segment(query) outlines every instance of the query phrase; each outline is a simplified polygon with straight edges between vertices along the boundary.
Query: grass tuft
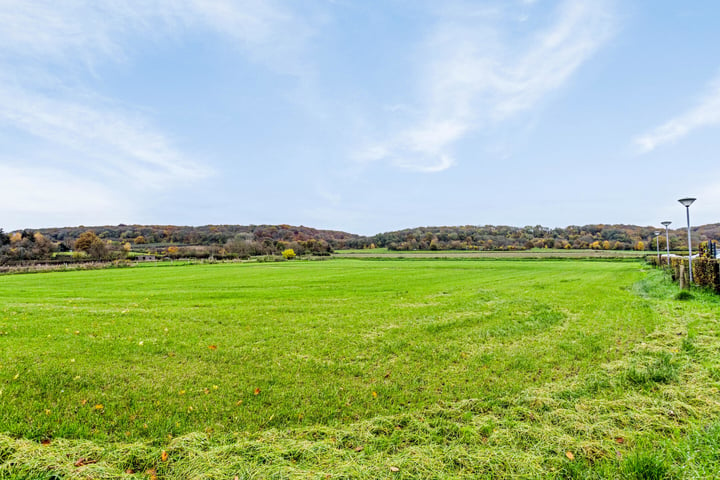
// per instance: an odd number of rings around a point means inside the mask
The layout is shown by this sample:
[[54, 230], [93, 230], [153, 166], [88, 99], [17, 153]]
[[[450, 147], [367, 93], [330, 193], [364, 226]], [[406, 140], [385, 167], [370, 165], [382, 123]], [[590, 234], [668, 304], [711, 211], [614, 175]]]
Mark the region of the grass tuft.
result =
[[694, 296], [693, 294], [686, 290], [681, 290], [674, 296], [675, 300], [684, 301], [691, 300], [695, 297]]
[[665, 480], [673, 478], [670, 474], [670, 469], [668, 463], [661, 452], [653, 451], [635, 451], [626, 458], [622, 465], [621, 470], [625, 478], [641, 480]]

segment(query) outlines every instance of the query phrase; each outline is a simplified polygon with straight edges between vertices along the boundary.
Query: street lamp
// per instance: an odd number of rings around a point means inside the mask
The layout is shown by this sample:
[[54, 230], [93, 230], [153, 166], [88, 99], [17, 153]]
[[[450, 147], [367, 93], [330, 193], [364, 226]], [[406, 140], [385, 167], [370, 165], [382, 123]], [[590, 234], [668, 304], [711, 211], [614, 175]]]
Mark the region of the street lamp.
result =
[[659, 247], [659, 237], [661, 233], [656, 231], [654, 234], [656, 241], [656, 246], [658, 262], [658, 266], [660, 266], [661, 261]]
[[690, 205], [697, 199], [693, 198], [682, 198], [678, 200], [682, 205], [686, 207], [687, 221], [688, 242], [689, 256], [688, 254], [689, 262], [689, 280], [692, 285], [693, 281], [692, 255], [690, 222], [689, 211]]
[[664, 221], [660, 223], [665, 226], [666, 232], [666, 237], [667, 257], [667, 263], [669, 267], [670, 265], [670, 257], [669, 236], [669, 231], [668, 229], [669, 225], [673, 222], [669, 221]]

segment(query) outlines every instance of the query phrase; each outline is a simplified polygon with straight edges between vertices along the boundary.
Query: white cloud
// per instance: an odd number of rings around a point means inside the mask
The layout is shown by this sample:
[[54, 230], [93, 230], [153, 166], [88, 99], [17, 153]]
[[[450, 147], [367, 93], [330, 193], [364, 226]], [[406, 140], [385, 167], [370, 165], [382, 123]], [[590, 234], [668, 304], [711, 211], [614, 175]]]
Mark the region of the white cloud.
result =
[[720, 125], [720, 75], [714, 79], [708, 92], [694, 107], [648, 132], [635, 138], [634, 143], [639, 149], [641, 153], [648, 153], [665, 144], [673, 143], [685, 137], [698, 128]]
[[34, 92], [13, 88], [6, 82], [0, 82], [0, 124], [20, 130], [53, 144], [71, 148], [76, 154], [63, 158], [54, 159], [56, 163], [79, 168], [80, 172], [94, 171], [112, 176], [122, 176], [147, 186], [161, 186], [169, 182], [191, 180], [206, 176], [210, 170], [190, 160], [172, 146], [169, 140], [151, 126], [141, 117], [123, 112], [109, 105], [87, 104], [53, 98]]
[[207, 176], [212, 171], [181, 151], [163, 129], [153, 124], [141, 107], [124, 105], [100, 97], [84, 87], [80, 80], [87, 71], [94, 72], [101, 64], [129, 61], [135, 53], [137, 37], [147, 41], [170, 41], [190, 30], [209, 30], [232, 40], [237, 47], [246, 54], [284, 72], [297, 71], [297, 50], [310, 30], [287, 9], [273, 0], [139, 0], [115, 1], [73, 0], [62, 2], [51, 0], [2, 0], [0, 7], [0, 127], [28, 133], [48, 145], [58, 145], [70, 150], [70, 154], [55, 159], [53, 164], [78, 167], [77, 175], [93, 172], [107, 176], [124, 177], [147, 186], [160, 186]]
[[425, 172], [438, 172], [449, 168], [453, 163], [447, 153], [455, 143], [471, 133], [500, 122], [536, 106], [543, 98], [565, 85], [573, 73], [610, 39], [615, 29], [615, 22], [608, 2], [582, 2], [566, 1], [558, 8], [554, 23], [544, 30], [531, 32], [520, 41], [513, 38], [517, 35], [501, 28], [514, 17], [512, 12], [503, 14], [496, 10], [461, 12], [453, 5], [449, 16], [444, 16], [423, 46], [421, 56], [426, 64], [420, 69], [420, 90], [423, 98], [421, 112], [406, 123], [405, 127], [391, 133], [388, 138], [360, 149], [358, 160], [385, 160], [394, 165]]
[[131, 42], [140, 36], [147, 40], [160, 40], [176, 37], [189, 30], [207, 29], [234, 40], [237, 46], [256, 60], [282, 71], [296, 70], [298, 65], [297, 56], [300, 46], [311, 34], [311, 28], [282, 4], [273, 0], [141, 0], [111, 1], [73, 0], [62, 2], [50, 0], [27, 1], [23, 0], [4, 0], [0, 5], [0, 57], [20, 57], [25, 60], [53, 61], [63, 65], [92, 67], [99, 62], [127, 61], [132, 53]]
[[57, 169], [41, 168], [11, 167], [0, 163], [0, 189], [3, 193], [3, 202], [0, 202], [0, 216], [3, 220], [2, 227], [9, 231], [17, 228], [48, 226], [59, 226], [75, 224], [101, 224], [114, 221], [120, 222], [129, 215], [130, 211], [126, 204], [104, 186], [95, 182], [84, 180], [78, 176]]

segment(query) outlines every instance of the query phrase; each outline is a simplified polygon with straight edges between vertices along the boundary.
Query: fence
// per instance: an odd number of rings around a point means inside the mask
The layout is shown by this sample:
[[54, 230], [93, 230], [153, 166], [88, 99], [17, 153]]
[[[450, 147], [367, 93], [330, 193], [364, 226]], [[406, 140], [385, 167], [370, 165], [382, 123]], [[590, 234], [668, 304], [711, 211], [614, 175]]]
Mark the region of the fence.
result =
[[[720, 261], [714, 258], [698, 257], [692, 260], [694, 283], [700, 286], [707, 287], [720, 294]], [[659, 261], [657, 256], [648, 256], [647, 261], [651, 264], [670, 269], [671, 271], [673, 280], [678, 282], [682, 286], [689, 285], [689, 278], [688, 257], [670, 257], [670, 263], [669, 268], [667, 262], [667, 256], [662, 256]]]

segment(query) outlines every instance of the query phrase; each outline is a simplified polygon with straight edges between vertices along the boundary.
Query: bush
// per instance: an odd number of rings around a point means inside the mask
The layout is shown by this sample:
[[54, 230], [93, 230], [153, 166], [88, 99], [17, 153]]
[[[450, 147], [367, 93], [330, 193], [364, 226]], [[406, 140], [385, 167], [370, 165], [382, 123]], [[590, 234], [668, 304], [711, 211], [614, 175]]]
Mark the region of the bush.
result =
[[296, 257], [296, 255], [293, 249], [287, 249], [282, 252], [283, 259], [284, 258], [288, 260], [292, 259]]
[[[693, 259], [693, 279], [694, 283], [700, 286], [707, 287], [720, 294], [720, 262], [716, 259], [699, 257]], [[688, 259], [685, 257], [670, 257], [670, 268], [673, 280], [680, 282], [681, 266], [684, 266], [684, 271], [685, 281], [688, 281]], [[667, 259], [663, 258], [659, 262], [657, 256], [653, 256], [646, 257], [647, 262], [652, 265], [662, 267], [667, 267]]]

